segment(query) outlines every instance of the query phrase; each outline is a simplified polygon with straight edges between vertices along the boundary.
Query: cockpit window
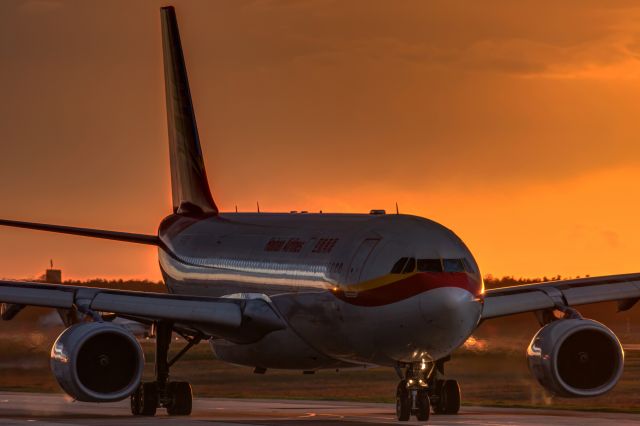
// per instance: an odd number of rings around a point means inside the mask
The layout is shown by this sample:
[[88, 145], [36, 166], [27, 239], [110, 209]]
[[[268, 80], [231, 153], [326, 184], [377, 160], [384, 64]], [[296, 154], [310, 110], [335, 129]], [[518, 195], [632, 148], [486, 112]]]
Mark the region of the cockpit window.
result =
[[391, 271], [392, 274], [399, 274], [403, 272], [404, 267], [407, 262], [408, 258], [407, 257], [403, 257], [396, 262], [392, 268]]
[[415, 270], [416, 262], [415, 258], [410, 258], [406, 264], [403, 270], [403, 273], [409, 273], [414, 271]]
[[401, 257], [393, 266], [390, 273], [395, 274], [405, 274], [413, 272], [417, 269], [418, 272], [466, 272], [475, 273], [474, 269], [468, 260], [464, 258], [458, 259], [418, 259], [405, 257]]
[[473, 274], [479, 273], [478, 272], [468, 259], [464, 258], [462, 259], [465, 266], [466, 271]]
[[446, 272], [465, 272], [465, 266], [462, 259], [445, 259], [443, 260], [444, 270]]
[[417, 263], [418, 267], [418, 271], [423, 272], [442, 272], [443, 270], [442, 264], [440, 259], [418, 259]]

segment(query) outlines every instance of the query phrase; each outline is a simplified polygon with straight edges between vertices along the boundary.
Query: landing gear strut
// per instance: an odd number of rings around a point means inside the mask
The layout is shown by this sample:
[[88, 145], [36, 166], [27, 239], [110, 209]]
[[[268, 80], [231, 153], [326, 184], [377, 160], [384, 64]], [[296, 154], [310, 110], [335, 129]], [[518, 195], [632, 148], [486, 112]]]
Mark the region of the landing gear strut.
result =
[[460, 408], [461, 398], [459, 385], [456, 380], [444, 379], [444, 366], [445, 362], [450, 361], [450, 356], [439, 360], [435, 362], [435, 367], [433, 373], [429, 379], [429, 390], [434, 414], [457, 414]]
[[420, 363], [407, 365], [404, 373], [399, 366], [396, 370], [401, 378], [396, 391], [396, 414], [399, 421], [408, 421], [411, 415], [415, 415], [418, 421], [428, 421], [432, 409], [434, 414], [457, 414], [460, 407], [460, 389], [456, 380], [444, 379], [444, 363], [451, 358], [445, 358], [432, 363]]
[[157, 408], [166, 408], [169, 415], [190, 415], [192, 410], [192, 390], [189, 382], [169, 382], [169, 368], [192, 347], [201, 341], [200, 337], [191, 338], [184, 336], [188, 343], [173, 359], [169, 360], [168, 355], [173, 329], [173, 323], [161, 321], [156, 324], [156, 353], [155, 370], [156, 380], [152, 382], [143, 382], [131, 396], [131, 410], [134, 415], [155, 416]]
[[431, 409], [431, 403], [428, 388], [428, 378], [433, 367], [424, 363], [415, 365], [411, 364], [407, 366], [404, 375], [399, 367], [396, 370], [401, 377], [403, 377], [397, 387], [396, 396], [396, 414], [399, 421], [408, 421], [412, 413], [420, 421], [428, 421]]

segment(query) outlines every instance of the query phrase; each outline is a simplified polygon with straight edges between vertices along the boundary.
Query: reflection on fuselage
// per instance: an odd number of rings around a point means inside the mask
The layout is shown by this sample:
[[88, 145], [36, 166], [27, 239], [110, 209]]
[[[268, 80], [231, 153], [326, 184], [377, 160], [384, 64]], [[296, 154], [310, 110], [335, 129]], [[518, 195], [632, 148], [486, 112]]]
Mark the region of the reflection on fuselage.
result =
[[204, 220], [178, 218], [161, 225], [160, 235], [165, 247], [160, 249], [160, 264], [170, 291], [182, 294], [217, 296], [254, 293], [268, 295], [291, 329], [268, 336], [267, 340], [280, 338], [279, 334], [294, 333], [315, 350], [329, 357], [348, 362], [387, 364], [414, 358], [416, 353], [429, 357], [444, 355], [466, 340], [478, 321], [482, 281], [475, 260], [463, 242], [448, 229], [427, 219], [404, 215], [284, 214], [224, 214]]

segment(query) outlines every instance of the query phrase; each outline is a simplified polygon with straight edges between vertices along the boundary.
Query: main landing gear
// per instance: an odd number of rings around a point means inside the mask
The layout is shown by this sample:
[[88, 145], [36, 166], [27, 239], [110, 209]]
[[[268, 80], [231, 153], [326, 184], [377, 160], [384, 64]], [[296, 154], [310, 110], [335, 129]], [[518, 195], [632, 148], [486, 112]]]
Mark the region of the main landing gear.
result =
[[435, 414], [457, 414], [460, 407], [460, 389], [456, 380], [444, 380], [444, 363], [450, 359], [448, 358], [431, 363], [408, 364], [403, 374], [400, 367], [395, 368], [402, 380], [397, 386], [396, 395], [396, 414], [399, 421], [408, 421], [411, 415], [415, 415], [418, 421], [428, 421], [431, 411]]
[[134, 415], [155, 416], [157, 408], [166, 408], [168, 415], [190, 415], [192, 410], [192, 390], [189, 382], [169, 382], [169, 368], [192, 347], [201, 341], [201, 337], [192, 337], [182, 336], [189, 342], [173, 359], [169, 360], [168, 355], [173, 329], [173, 324], [168, 322], [157, 322], [156, 327], [156, 353], [155, 370], [156, 380], [152, 382], [142, 382], [138, 388], [131, 396], [131, 410]]

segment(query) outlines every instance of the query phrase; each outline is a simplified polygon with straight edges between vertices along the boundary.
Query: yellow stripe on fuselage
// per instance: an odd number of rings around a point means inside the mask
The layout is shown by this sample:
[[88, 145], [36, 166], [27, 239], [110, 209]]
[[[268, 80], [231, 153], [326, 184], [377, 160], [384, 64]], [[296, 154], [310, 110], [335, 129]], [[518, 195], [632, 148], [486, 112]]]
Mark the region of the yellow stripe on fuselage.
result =
[[360, 292], [374, 289], [398, 282], [399, 281], [406, 279], [418, 274], [418, 272], [413, 272], [406, 274], [389, 274], [382, 276], [369, 280], [345, 286], [345, 290], [346, 289], [351, 292]]

